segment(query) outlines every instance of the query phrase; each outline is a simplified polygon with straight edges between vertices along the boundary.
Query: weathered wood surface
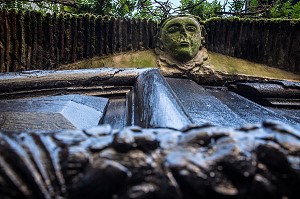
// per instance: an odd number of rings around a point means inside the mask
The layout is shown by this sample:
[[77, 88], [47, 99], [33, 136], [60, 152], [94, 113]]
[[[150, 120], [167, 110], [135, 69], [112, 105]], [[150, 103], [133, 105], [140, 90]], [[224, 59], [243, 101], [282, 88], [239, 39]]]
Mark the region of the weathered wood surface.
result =
[[[110, 123], [115, 129], [129, 125], [136, 125], [146, 128], [162, 127], [175, 128], [179, 129], [186, 125], [193, 124], [201, 125], [207, 123], [215, 125], [234, 126], [250, 123], [260, 123], [266, 119], [278, 120], [282, 122], [300, 127], [299, 103], [300, 91], [300, 84], [295, 82], [276, 81], [260, 82], [243, 81], [230, 84], [231, 93], [226, 86], [219, 84], [219, 87], [201, 86], [190, 80], [184, 79], [168, 78], [167, 80], [160, 74], [158, 69], [118, 69], [104, 68], [100, 69], [94, 69], [63, 71], [35, 71], [16, 73], [10, 73], [0, 74], [0, 99], [4, 100], [21, 99], [13, 102], [17, 105], [22, 102], [22, 98], [31, 98], [58, 95], [79, 94], [92, 95], [111, 99], [108, 105], [105, 117], [99, 123]], [[243, 98], [240, 95], [247, 97], [248, 99]], [[18, 112], [18, 110], [12, 110], [12, 112]], [[5, 105], [2, 108], [4, 112]]]
[[[69, 94], [83, 92], [86, 96], [74, 97], [71, 101], [87, 105], [98, 111], [95, 122], [112, 124], [82, 129], [41, 132], [23, 129], [19, 132], [0, 130], [0, 198], [10, 199], [15, 198], [88, 198], [135, 199], [139, 198], [150, 199], [159, 198], [163, 199], [230, 198], [272, 198], [277, 199], [288, 198], [295, 199], [299, 197], [300, 171], [300, 122], [299, 108], [263, 107], [227, 90], [227, 87], [203, 87], [190, 80], [184, 79], [164, 79], [157, 69], [130, 70], [110, 69], [95, 69], [91, 70], [57, 71], [37, 71], [0, 74], [0, 98], [18, 98], [14, 100], [1, 99], [0, 103], [2, 112], [36, 112], [36, 116], [30, 116], [33, 120], [37, 119], [39, 113], [52, 107], [60, 112]], [[265, 83], [234, 83], [230, 86], [238, 91], [240, 87], [249, 87], [263, 97], [279, 99], [287, 95], [296, 100], [299, 96], [299, 82], [274, 82]], [[87, 119], [94, 112], [78, 111], [74, 105], [69, 113], [76, 118], [76, 114], [81, 114], [77, 119], [82, 120]], [[60, 125], [62, 119], [54, 116], [53, 125]], [[43, 98], [33, 98], [37, 95], [53, 95], [47, 99]], [[107, 105], [107, 100], [98, 96], [109, 98], [109, 103], [102, 117], [103, 107]], [[0, 117], [0, 129], [5, 123]], [[143, 129], [133, 125], [140, 125], [151, 129]], [[121, 128], [127, 124], [131, 127]], [[27, 97], [33, 99], [18, 99]], [[280, 92], [275, 91], [279, 86]]]
[[26, 130], [48, 130], [75, 129], [83, 129], [98, 125], [99, 121], [103, 118], [108, 103], [108, 99], [99, 97], [82, 95], [62, 95], [58, 96], [52, 96], [24, 99], [4, 100], [0, 100], [0, 129], [20, 131]]
[[300, 24], [299, 20], [291, 21], [293, 20], [265, 20], [267, 19], [257, 20], [222, 19], [220, 20], [212, 20], [205, 23], [207, 34], [206, 40], [207, 44], [207, 49], [211, 51], [231, 56], [249, 60], [296, 73], [300, 74]]
[[152, 48], [155, 46], [155, 37], [157, 26], [155, 22], [146, 20], [134, 19], [130, 20], [126, 19], [88, 15], [49, 14], [43, 15], [38, 12], [21, 12], [0, 10], [0, 72], [8, 72], [41, 69], [54, 69], [63, 64], [73, 63], [79, 60], [121, 52], [140, 50]]
[[155, 69], [125, 69], [103, 68], [98, 69], [77, 70], [51, 71], [32, 71], [16, 73], [4, 73], [0, 74], [0, 94], [4, 93], [8, 93], [14, 91], [22, 91], [38, 89], [57, 88], [70, 87], [74, 86], [78, 87], [93, 86], [102, 86], [106, 85], [108, 86], [112, 85], [117, 86], [132, 86], [134, 83], [137, 76], [143, 72], [150, 70], [157, 70]]
[[100, 126], [82, 131], [66, 131], [46, 133], [0, 133], [0, 179], [0, 197], [8, 199], [15, 198], [98, 198], [132, 199], [141, 198], [147, 199], [158, 198], [164, 199], [225, 198], [249, 198], [258, 199], [268, 198], [272, 199], [287, 198], [295, 199], [299, 197], [300, 171], [299, 166], [300, 152], [300, 132], [287, 125], [270, 122], [265, 122], [260, 125], [246, 126], [234, 129], [223, 127], [204, 126], [190, 127], [181, 131], [169, 129], [142, 129], [138, 127], [128, 127], [114, 132], [109, 125]]
[[[51, 14], [43, 15], [37, 12], [18, 12], [14, 11], [0, 10], [0, 72], [9, 72], [39, 69], [54, 69], [63, 64], [73, 63], [80, 60], [115, 53], [148, 49], [156, 48], [157, 40], [158, 23], [150, 20], [130, 19], [125, 19], [87, 15], [63, 15]], [[253, 21], [227, 20], [212, 20], [204, 24], [207, 32], [206, 43], [208, 50], [265, 64], [299, 74], [300, 68], [300, 23], [296, 21], [271, 21], [257, 20]]]

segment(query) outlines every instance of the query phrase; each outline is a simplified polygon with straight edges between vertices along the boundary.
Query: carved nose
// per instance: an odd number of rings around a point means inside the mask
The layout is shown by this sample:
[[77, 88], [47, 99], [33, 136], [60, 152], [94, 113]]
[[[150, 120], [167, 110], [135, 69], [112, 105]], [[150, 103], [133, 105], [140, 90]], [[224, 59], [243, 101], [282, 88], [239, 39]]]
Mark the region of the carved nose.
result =
[[184, 37], [184, 39], [187, 35], [185, 29], [181, 30], [180, 34], [181, 38]]
[[180, 32], [180, 36], [186, 38], [187, 36], [187, 31], [185, 27], [183, 27], [185, 26], [181, 27]]

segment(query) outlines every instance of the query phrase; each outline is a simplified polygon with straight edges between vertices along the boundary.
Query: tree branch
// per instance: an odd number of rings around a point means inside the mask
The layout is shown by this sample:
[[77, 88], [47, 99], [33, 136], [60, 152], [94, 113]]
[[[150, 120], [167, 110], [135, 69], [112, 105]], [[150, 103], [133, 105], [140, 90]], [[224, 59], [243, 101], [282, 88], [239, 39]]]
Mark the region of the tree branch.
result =
[[199, 5], [200, 5], [206, 0], [203, 0], [195, 4], [182, 9], [181, 11], [191, 10], [190, 9], [192, 10]]

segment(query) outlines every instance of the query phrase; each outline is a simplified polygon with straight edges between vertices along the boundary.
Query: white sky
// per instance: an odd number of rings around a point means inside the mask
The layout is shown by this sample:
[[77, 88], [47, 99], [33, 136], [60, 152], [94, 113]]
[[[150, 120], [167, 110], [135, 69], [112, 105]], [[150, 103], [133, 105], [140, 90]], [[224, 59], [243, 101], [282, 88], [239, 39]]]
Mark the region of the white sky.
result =
[[[172, 0], [169, 2], [172, 2], [177, 8], [180, 4], [180, 0]], [[225, 0], [223, 0], [217, 0], [221, 2], [221, 6], [224, 1]], [[212, 0], [208, 0], [208, 2], [212, 2]]]
[[173, 0], [171, 1], [177, 8], [180, 4], [180, 0]]

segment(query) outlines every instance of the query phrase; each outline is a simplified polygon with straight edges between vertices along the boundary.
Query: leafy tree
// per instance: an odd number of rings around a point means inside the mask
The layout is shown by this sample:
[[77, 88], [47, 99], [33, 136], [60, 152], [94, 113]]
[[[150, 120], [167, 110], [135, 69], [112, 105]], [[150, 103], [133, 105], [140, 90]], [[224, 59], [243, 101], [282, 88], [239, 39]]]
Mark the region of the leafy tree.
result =
[[300, 1], [298, 2], [293, 6], [293, 10], [291, 14], [291, 18], [296, 18], [300, 19]]
[[188, 14], [192, 14], [198, 16], [202, 19], [207, 19], [212, 17], [219, 16], [222, 9], [221, 3], [217, 0], [213, 0], [212, 2], [209, 2], [205, 0], [181, 0], [181, 11], [184, 13]]
[[171, 1], [169, 0], [164, 1], [156, 0], [139, 0], [139, 8], [143, 9], [137, 11], [141, 14], [146, 14], [146, 17], [149, 18], [157, 20], [161, 20], [177, 12], [177, 8], [174, 8]]
[[300, 18], [300, 2], [296, 3], [297, 4], [292, 5], [292, 1], [290, 0], [284, 2], [277, 0], [271, 8], [270, 7], [269, 13], [269, 17], [274, 18]]
[[78, 13], [90, 13], [98, 15], [104, 15], [117, 16], [124, 17], [131, 16], [135, 8], [136, 0], [113, 0], [109, 1], [105, 0], [77, 0], [76, 4], [77, 6], [73, 11], [73, 12]]
[[40, 0], [0, 0], [0, 8], [17, 9], [19, 10], [24, 9], [38, 10], [42, 12], [67, 12], [80, 14], [81, 13], [90, 13], [100, 15], [111, 15], [124, 17], [126, 16], [130, 16], [134, 11], [137, 0], [109, 0], [111, 1], [105, 0], [48, 0], [44, 1]]
[[72, 0], [48, 0], [44, 1], [40, 0], [0, 0], [0, 8], [8, 9], [27, 10], [38, 10], [42, 12], [61, 12], [70, 7], [76, 7], [76, 2]]
[[267, 17], [272, 18], [276, 17], [287, 18], [300, 18], [300, 0], [222, 0], [222, 5], [220, 0], [213, 0], [209, 3], [208, 0], [180, 0], [181, 6], [176, 9], [170, 0], [160, 1], [162, 0], [44, 0], [0, 0], [0, 8], [8, 9], [27, 10], [38, 10], [45, 13], [47, 12], [54, 13], [73, 13], [78, 14], [85, 13], [89, 13], [97, 15], [107, 15], [119, 17], [128, 17], [132, 18], [136, 17], [160, 20], [169, 16], [170, 15], [178, 13], [191, 14], [198, 16], [203, 19], [206, 19], [217, 16], [226, 16], [230, 15], [242, 17]]
[[229, 12], [234, 13], [236, 14], [234, 15], [241, 15], [242, 12], [244, 12], [245, 4], [245, 0], [234, 0], [231, 2], [229, 2]]
[[60, 11], [64, 9], [64, 7], [75, 7], [76, 5], [76, 1], [70, 0], [48, 0], [44, 1], [40, 0], [0, 0], [0, 8], [15, 9], [21, 10], [22, 9], [35, 9], [43, 11], [54, 11], [52, 12]]

